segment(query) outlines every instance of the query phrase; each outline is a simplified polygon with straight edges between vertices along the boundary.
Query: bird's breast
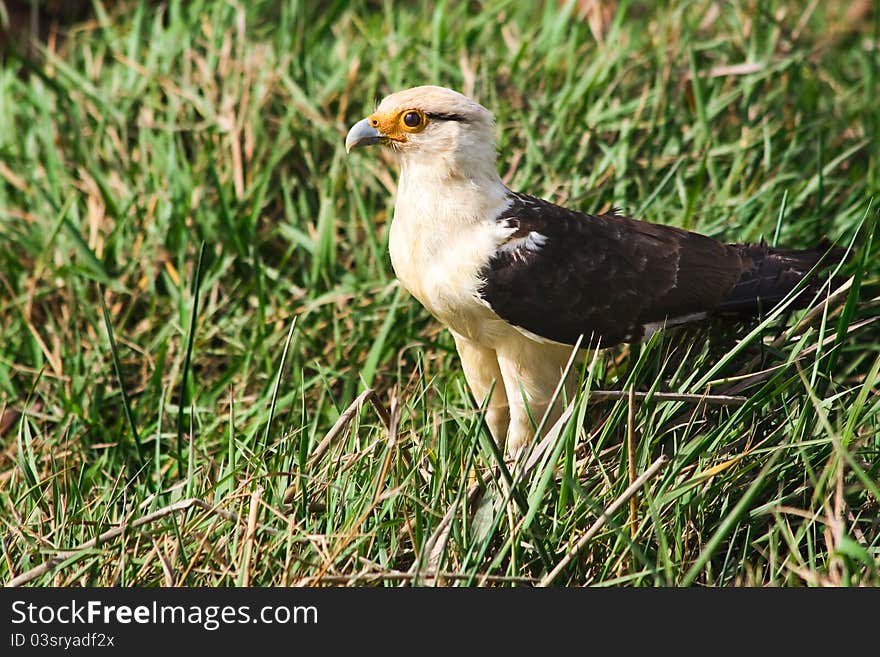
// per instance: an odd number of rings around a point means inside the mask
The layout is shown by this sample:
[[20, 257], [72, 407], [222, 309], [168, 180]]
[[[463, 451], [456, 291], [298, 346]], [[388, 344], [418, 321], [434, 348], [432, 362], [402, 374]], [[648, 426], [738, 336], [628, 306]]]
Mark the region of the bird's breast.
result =
[[456, 226], [448, 230], [441, 222], [426, 222], [422, 216], [396, 212], [391, 228], [389, 250], [395, 274], [407, 290], [437, 319], [457, 333], [475, 339], [487, 339], [506, 326], [481, 300], [478, 291], [482, 281], [480, 274], [496, 248], [497, 240], [488, 228], [477, 224]]

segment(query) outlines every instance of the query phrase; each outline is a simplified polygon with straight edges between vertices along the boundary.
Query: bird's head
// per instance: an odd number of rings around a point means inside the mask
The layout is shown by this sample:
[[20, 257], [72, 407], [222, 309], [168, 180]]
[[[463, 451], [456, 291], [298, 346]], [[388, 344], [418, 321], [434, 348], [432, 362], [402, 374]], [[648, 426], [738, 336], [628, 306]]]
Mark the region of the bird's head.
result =
[[435, 86], [419, 86], [392, 94], [382, 100], [375, 112], [353, 125], [347, 135], [345, 143], [347, 151], [373, 144], [387, 145], [399, 154], [403, 165], [426, 166], [468, 176], [489, 173], [495, 175], [494, 119], [491, 113], [480, 104], [461, 94], [446, 88]]

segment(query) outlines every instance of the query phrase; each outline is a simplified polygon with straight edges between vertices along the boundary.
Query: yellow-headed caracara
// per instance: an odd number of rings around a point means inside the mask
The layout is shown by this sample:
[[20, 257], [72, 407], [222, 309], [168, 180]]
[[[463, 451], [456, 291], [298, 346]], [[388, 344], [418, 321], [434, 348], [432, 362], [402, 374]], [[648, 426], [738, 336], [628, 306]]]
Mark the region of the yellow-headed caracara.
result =
[[[477, 403], [484, 403], [491, 389], [486, 418], [493, 437], [513, 454], [534, 436], [531, 416], [539, 420], [544, 415], [577, 340], [603, 347], [640, 339], [661, 327], [703, 319], [713, 313], [753, 314], [782, 300], [821, 259], [825, 250], [787, 250], [752, 244], [725, 244], [705, 236], [677, 228], [643, 222], [617, 214], [587, 215], [507, 188], [497, 174], [493, 116], [487, 109], [465, 96], [443, 87], [420, 86], [387, 96], [373, 114], [353, 125], [346, 138], [347, 150], [374, 144], [388, 145], [399, 156], [400, 176], [389, 244], [392, 264], [399, 281], [453, 334], [467, 382]], [[557, 402], [548, 419], [554, 421], [562, 410]]]

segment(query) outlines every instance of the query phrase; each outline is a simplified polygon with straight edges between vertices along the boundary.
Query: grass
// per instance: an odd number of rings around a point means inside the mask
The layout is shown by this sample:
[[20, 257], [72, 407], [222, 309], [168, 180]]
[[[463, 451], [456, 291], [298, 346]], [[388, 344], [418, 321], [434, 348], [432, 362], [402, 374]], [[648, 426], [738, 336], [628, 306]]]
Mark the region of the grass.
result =
[[[574, 3], [253, 2], [95, 2], [93, 18], [49, 39], [35, 60], [8, 52], [0, 70], [0, 516], [2, 531], [1, 579], [39, 585], [434, 584], [507, 586], [538, 583], [558, 566], [552, 585], [880, 585], [880, 347], [877, 244], [880, 11], [870, 3], [747, 2], [621, 3], [615, 13], [581, 17]], [[509, 473], [469, 400], [451, 338], [394, 280], [386, 250], [396, 173], [387, 154], [344, 154], [344, 132], [387, 92], [435, 82], [471, 93], [497, 114], [501, 171], [510, 186], [592, 212], [616, 206], [645, 219], [686, 227], [732, 241], [761, 240], [803, 248], [826, 235], [855, 250], [840, 275], [855, 276], [837, 302], [810, 314], [775, 311], [736, 332], [659, 333], [647, 344], [596, 353], [581, 372], [585, 390], [638, 390], [648, 397], [591, 401], [579, 394], [565, 429], [545, 442], [529, 473]], [[627, 432], [633, 433], [635, 473], [668, 458], [636, 494], [634, 525], [627, 505], [603, 515], [628, 487]], [[654, 398], [656, 392], [741, 396], [739, 402], [714, 406]]]

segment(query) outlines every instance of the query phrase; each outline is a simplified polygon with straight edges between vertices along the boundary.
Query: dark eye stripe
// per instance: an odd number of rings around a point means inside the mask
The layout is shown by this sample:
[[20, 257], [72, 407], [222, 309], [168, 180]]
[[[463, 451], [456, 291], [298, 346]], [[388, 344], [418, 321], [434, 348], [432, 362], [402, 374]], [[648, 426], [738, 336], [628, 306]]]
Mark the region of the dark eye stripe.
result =
[[467, 122], [467, 119], [464, 115], [452, 113], [447, 113], [427, 112], [426, 116], [432, 120], [449, 121]]

